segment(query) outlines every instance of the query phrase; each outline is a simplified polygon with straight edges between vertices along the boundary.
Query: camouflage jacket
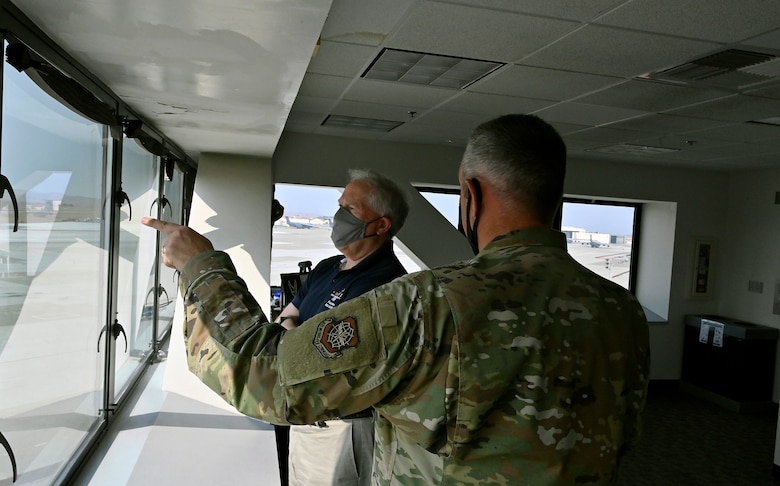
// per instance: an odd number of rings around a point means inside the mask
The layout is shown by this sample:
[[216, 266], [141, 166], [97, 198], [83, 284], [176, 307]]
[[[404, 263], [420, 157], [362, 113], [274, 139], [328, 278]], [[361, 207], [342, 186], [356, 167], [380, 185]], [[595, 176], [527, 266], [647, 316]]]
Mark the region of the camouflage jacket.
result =
[[609, 484], [615, 480], [619, 456], [639, 435], [649, 372], [648, 327], [642, 308], [627, 291], [578, 265], [567, 253], [563, 234], [545, 229], [520, 230], [496, 238], [473, 259], [404, 276], [312, 318], [307, 324], [290, 331], [268, 321], [223, 252], [208, 252], [194, 257], [183, 270], [181, 279], [187, 315], [185, 335], [189, 369], [242, 413], [274, 423], [302, 424], [345, 415], [373, 406], [377, 416], [374, 479], [378, 484]]

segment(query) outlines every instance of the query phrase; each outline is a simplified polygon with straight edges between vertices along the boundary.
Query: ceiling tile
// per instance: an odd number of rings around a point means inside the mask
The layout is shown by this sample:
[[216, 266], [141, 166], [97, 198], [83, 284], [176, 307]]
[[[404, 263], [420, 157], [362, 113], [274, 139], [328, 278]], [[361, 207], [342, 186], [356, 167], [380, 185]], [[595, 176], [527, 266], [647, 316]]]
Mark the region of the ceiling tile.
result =
[[312, 58], [307, 71], [309, 73], [333, 75], [348, 77], [353, 77], [359, 75], [367, 68], [370, 61], [379, 51], [378, 48], [345, 43], [322, 41], [316, 55]]
[[637, 76], [667, 66], [673, 66], [718, 48], [719, 44], [660, 35], [599, 26], [587, 26], [538, 51], [523, 60], [523, 64], [552, 68], [558, 68], [565, 66], [567, 70], [612, 76], [629, 77]]
[[555, 1], [543, 0], [458, 0], [452, 2], [446, 0], [442, 3], [453, 3], [464, 4], [483, 8], [503, 10], [572, 20], [585, 21], [596, 18], [626, 1], [627, 0], [559, 0]]
[[413, 123], [414, 127], [418, 123], [428, 125], [432, 125], [452, 128], [456, 130], [465, 130], [469, 133], [478, 125], [491, 119], [494, 116], [490, 115], [471, 113], [464, 113], [439, 109], [425, 114]]
[[768, 86], [758, 88], [745, 91], [746, 95], [773, 99], [780, 100], [780, 83], [775, 83], [775, 84]]
[[464, 147], [471, 132], [474, 126], [470, 125], [450, 126], [445, 127], [439, 124], [433, 123], [420, 123], [416, 121], [411, 123], [406, 123], [395, 129], [386, 135], [385, 139], [402, 142], [427, 143], [459, 147]]
[[624, 130], [607, 127], [595, 127], [568, 134], [565, 140], [588, 140], [602, 143], [604, 145], [626, 143], [648, 136], [647, 133], [629, 130]]
[[609, 86], [621, 81], [621, 78], [533, 67], [522, 65], [507, 65], [473, 86], [469, 91], [494, 94], [520, 96], [547, 100], [562, 101]]
[[[780, 49], [780, 28], [775, 30], [761, 35], [756, 36], [745, 41], [744, 44], [754, 46], [772, 49]], [[777, 5], [775, 3], [769, 2], [773, 4], [768, 7], [776, 9]]]
[[[770, 154], [774, 153], [778, 151], [778, 147], [774, 147], [756, 144], [736, 143], [721, 141], [699, 140], [693, 146], [688, 146], [678, 137], [662, 139], [666, 146], [680, 148], [680, 151], [665, 155], [670, 158], [677, 158], [691, 160], [700, 160], [705, 161], [738, 156], [756, 156]], [[643, 143], [647, 145], [652, 145], [658, 142], [653, 139], [648, 139], [644, 140], [638, 140], [637, 143]]]
[[608, 153], [598, 150], [602, 147], [596, 147], [585, 151], [580, 154], [581, 157], [590, 159], [614, 161], [624, 163], [661, 165], [681, 167], [691, 164], [686, 161], [681, 162], [677, 160], [667, 157], [667, 153], [658, 154], [654, 153], [650, 154], [632, 153]]
[[517, 97], [503, 96], [480, 93], [470, 93], [466, 92], [448, 101], [442, 108], [451, 111], [485, 114], [493, 116], [498, 116], [509, 113], [531, 113], [551, 105], [555, 102]]
[[561, 122], [577, 124], [589, 126], [595, 126], [639, 116], [646, 114], [646, 112], [626, 109], [576, 103], [560, 103], [534, 113], [549, 122]]
[[780, 115], [780, 100], [737, 95], [727, 97], [676, 110], [671, 110], [667, 113], [678, 115], [708, 118], [727, 121], [744, 122]]
[[352, 81], [352, 78], [318, 74], [309, 72], [302, 82], [298, 96], [325, 97], [338, 100]]
[[687, 132], [688, 135], [701, 139], [720, 140], [749, 143], [766, 141], [771, 144], [780, 144], [780, 126], [774, 125], [751, 123], [740, 123], [738, 124], [732, 124], [716, 128], [706, 129]]
[[298, 111], [302, 111], [312, 113], [317, 113], [326, 115], [332, 112], [333, 109], [338, 102], [338, 99], [332, 98], [327, 98], [304, 96], [298, 96], [295, 101], [291, 113]]
[[526, 16], [518, 14], [468, 7], [459, 5], [422, 1], [413, 8], [410, 15], [394, 34], [387, 39], [388, 47], [492, 61], [512, 62], [554, 40], [577, 27], [577, 23], [563, 20]]
[[590, 104], [619, 107], [652, 112], [658, 112], [726, 96], [730, 94], [720, 90], [710, 89], [692, 88], [665, 83], [639, 80], [632, 80], [577, 99], [577, 102]]
[[382, 81], [367, 79], [357, 79], [344, 95], [344, 99], [364, 102], [388, 104], [396, 104], [406, 106], [414, 106], [420, 108], [430, 108], [458, 94], [457, 90], [424, 86], [395, 82]]
[[685, 158], [690, 154], [710, 154], [721, 147], [733, 145], [733, 142], [721, 140], [697, 139], [693, 139], [689, 136], [675, 135], [652, 135], [645, 138], [638, 138], [631, 143], [633, 143], [651, 146], [660, 146], [679, 149], [679, 151], [672, 154], [667, 154], [671, 157], [676, 157]]
[[548, 122], [559, 134], [563, 136], [568, 134], [586, 129], [591, 127], [584, 125], [573, 124], [560, 122]]
[[585, 157], [592, 158], [593, 154], [589, 152], [590, 150], [604, 146], [604, 142], [595, 140], [564, 139], [567, 150], [567, 154], [568, 158]]
[[326, 116], [319, 113], [310, 113], [303, 111], [297, 110], [291, 113], [287, 120], [285, 128], [298, 132], [311, 133], [318, 127], [319, 127], [326, 117]]
[[[780, 8], [774, 0], [687, 0], [683, 2], [676, 0], [630, 1], [599, 19], [597, 23], [650, 32], [729, 43], [736, 42], [751, 36], [757, 31], [767, 31], [777, 28], [779, 17], [765, 14], [773, 9], [777, 13]], [[732, 15], [725, 15], [724, 12], [732, 12]]]
[[335, 41], [344, 43], [359, 44], [374, 46], [380, 45], [395, 26], [402, 19], [410, 5], [414, 4], [417, 0], [394, 0], [390, 2], [368, 2], [364, 0], [334, 0], [327, 20], [320, 35], [323, 41]]
[[665, 133], [669, 134], [711, 128], [728, 124], [728, 122], [711, 120], [703, 118], [698, 118], [660, 114], [653, 114], [618, 122], [608, 125], [609, 127], [636, 130], [643, 130], [652, 132]]

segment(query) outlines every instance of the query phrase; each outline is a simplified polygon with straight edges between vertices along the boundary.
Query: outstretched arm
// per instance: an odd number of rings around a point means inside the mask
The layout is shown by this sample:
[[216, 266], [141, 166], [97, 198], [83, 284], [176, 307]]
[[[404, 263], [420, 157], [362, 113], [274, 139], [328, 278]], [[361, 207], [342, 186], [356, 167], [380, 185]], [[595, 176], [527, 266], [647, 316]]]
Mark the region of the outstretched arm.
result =
[[214, 248], [211, 242], [207, 238], [188, 227], [144, 216], [141, 220], [142, 224], [157, 230], [165, 236], [163, 243], [162, 250], [163, 262], [167, 266], [175, 269], [181, 271], [188, 261], [194, 256], [205, 251], [213, 251]]
[[274, 423], [308, 423], [351, 414], [375, 405], [404, 380], [405, 374], [420, 359], [417, 354], [424, 351], [422, 332], [423, 319], [416, 285], [411, 282], [371, 292], [313, 317], [311, 324], [287, 331], [278, 324], [270, 323], [236, 271], [227, 253], [214, 250], [209, 240], [187, 227], [146, 218], [143, 223], [166, 234], [164, 260], [166, 265], [180, 270], [186, 317], [184, 333], [188, 367], [199, 379], [242, 413]]

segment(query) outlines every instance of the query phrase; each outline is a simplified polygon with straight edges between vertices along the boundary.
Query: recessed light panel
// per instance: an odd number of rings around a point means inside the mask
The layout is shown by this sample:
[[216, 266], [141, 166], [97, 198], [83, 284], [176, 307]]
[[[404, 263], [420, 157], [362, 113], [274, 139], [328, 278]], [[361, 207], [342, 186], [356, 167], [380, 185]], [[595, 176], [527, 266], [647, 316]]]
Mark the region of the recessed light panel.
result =
[[762, 84], [777, 80], [780, 75], [780, 58], [772, 54], [736, 49], [728, 49], [660, 71], [641, 75], [640, 78], [651, 79], [683, 84], [690, 84], [701, 83], [734, 90], [742, 89], [758, 84]]
[[388, 132], [401, 125], [402, 122], [387, 120], [353, 117], [338, 115], [329, 115], [322, 124], [322, 126], [350, 129], [384, 132]]
[[659, 147], [630, 144], [616, 144], [618, 145], [607, 146], [589, 150], [589, 151], [612, 154], [645, 156], [643, 155], [654, 155], [679, 151], [679, 149], [663, 147]]
[[361, 77], [365, 78], [455, 89], [462, 89], [504, 65], [503, 63], [470, 59], [385, 48]]
[[780, 116], [775, 116], [777, 117], [772, 117], [756, 120], [749, 123], [755, 123], [772, 125], [776, 125], [780, 126]]

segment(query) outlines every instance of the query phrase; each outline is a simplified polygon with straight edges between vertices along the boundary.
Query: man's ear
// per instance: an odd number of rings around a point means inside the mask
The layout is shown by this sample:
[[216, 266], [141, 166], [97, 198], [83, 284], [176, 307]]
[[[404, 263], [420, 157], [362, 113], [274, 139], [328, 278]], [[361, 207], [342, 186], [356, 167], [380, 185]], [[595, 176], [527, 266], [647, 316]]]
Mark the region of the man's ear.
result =
[[471, 179], [464, 180], [468, 190], [467, 198], [469, 199], [467, 207], [471, 208], [467, 216], [467, 220], [471, 221], [476, 218], [480, 208], [481, 200], [481, 189], [478, 182], [475, 183], [475, 179], [471, 178]]
[[378, 235], [382, 235], [389, 232], [392, 226], [391, 220], [387, 216], [382, 216], [377, 223], [378, 223], [377, 232]]

